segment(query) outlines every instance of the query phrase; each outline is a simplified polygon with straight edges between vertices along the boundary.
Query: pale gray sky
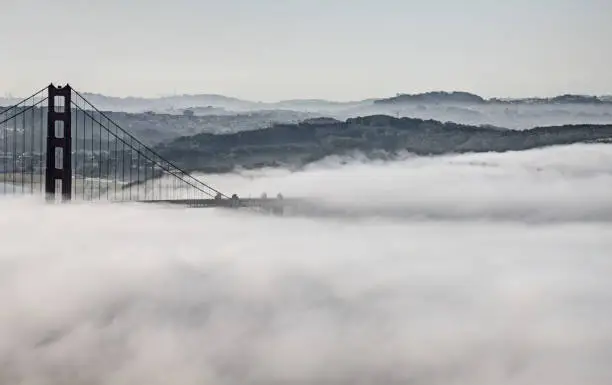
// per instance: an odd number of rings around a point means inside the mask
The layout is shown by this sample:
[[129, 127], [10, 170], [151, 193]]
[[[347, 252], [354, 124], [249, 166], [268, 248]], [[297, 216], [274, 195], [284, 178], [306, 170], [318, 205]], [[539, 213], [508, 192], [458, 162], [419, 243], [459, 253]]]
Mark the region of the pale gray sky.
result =
[[258, 100], [274, 100], [292, 98], [322, 98], [345, 100], [394, 95], [398, 92], [417, 92], [433, 90], [467, 90], [486, 96], [543, 96], [568, 93], [612, 94], [612, 0], [602, 0], [213, 0], [0, 0], [0, 92], [24, 95], [52, 81], [62, 83], [68, 81], [80, 90], [116, 95], [156, 96], [175, 93], [217, 93]]

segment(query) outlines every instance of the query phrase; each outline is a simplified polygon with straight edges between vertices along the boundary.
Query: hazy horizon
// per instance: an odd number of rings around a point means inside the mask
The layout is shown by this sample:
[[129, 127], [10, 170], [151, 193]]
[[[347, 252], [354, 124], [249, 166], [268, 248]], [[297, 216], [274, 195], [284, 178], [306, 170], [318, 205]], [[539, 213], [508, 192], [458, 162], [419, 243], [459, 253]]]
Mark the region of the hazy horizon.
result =
[[[280, 99], [262, 100], [243, 98], [230, 94], [200, 92], [188, 93], [168, 93], [156, 95], [140, 95], [136, 94], [122, 95], [116, 95], [103, 93], [93, 90], [83, 90], [73, 84], [68, 83], [76, 90], [83, 94], [97, 95], [111, 98], [126, 99], [156, 99], [187, 96], [218, 96], [232, 99], [236, 99], [248, 102], [270, 104], [293, 101], [302, 101], [317, 100], [335, 103], [343, 103], [360, 102], [368, 100], [384, 99], [396, 96], [400, 94], [422, 94], [434, 92], [445, 92], [449, 93], [456, 92], [465, 92], [479, 96], [487, 100], [496, 98], [501, 99], [543, 99], [566, 95], [592, 96], [599, 97], [612, 97], [612, 92], [607, 93], [595, 94], [572, 92], [566, 92], [562, 94], [510, 96], [500, 95], [486, 95], [476, 92], [461, 90], [452, 90], [434, 89], [411, 93], [412, 92], [397, 92], [387, 95], [376, 95], [360, 99], [348, 99], [344, 100], [334, 99], [327, 99], [320, 97], [315, 97], [303, 98], [297, 97]], [[0, 98], [1, 99], [19, 100], [27, 97], [34, 92], [40, 90], [40, 87], [27, 94], [18, 95], [5, 92]], [[54, 85], [62, 86], [67, 83], [61, 83], [53, 82]]]
[[[359, 99], [347, 99], [343, 100], [333, 99], [327, 99], [320, 97], [316, 97], [304, 98], [298, 97], [269, 100], [262, 100], [242, 98], [229, 94], [215, 94], [202, 92], [188, 93], [172, 93], [162, 94], [155, 96], [133, 95], [124, 95], [126, 96], [105, 94], [94, 91], [88, 90], [83, 91], [84, 93], [101, 95], [108, 97], [127, 99], [128, 98], [140, 98], [147, 99], [171, 97], [186, 96], [208, 95], [213, 96], [220, 96], [230, 98], [234, 98], [247, 101], [266, 103], [275, 103], [296, 100], [319, 100], [333, 102], [358, 102], [373, 99], [383, 99], [395, 96], [399, 94], [421, 94], [433, 92], [465, 92], [480, 96], [486, 99], [491, 99], [496, 98], [503, 99], [507, 98], [511, 99], [550, 98], [565, 95], [575, 95], [604, 97], [612, 96], [612, 90], [608, 93], [596, 94], [592, 94], [573, 92], [568, 92], [561, 94], [537, 95], [510, 96], [500, 95], [484, 95], [477, 92], [462, 90], [455, 90], [431, 89], [418, 92], [403, 92], [399, 91], [388, 95], [375, 95]], [[82, 90], [76, 89], [80, 92]]]

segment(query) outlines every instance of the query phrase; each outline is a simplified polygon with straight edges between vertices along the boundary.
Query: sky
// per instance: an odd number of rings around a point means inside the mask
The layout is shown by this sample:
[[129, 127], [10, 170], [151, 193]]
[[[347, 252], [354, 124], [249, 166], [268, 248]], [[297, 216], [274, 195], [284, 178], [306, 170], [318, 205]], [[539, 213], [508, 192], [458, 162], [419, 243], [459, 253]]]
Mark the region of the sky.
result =
[[79, 90], [117, 96], [155, 96], [189, 93], [211, 93], [264, 101], [299, 98], [320, 98], [336, 100], [353, 100], [435, 90], [464, 90], [490, 97], [548, 96], [565, 93], [612, 94], [612, 47], [608, 40], [612, 33], [612, 3], [608, 0], [462, 0], [376, 0], [113, 0], [97, 1], [75, 0], [3, 0], [1, 4], [0, 43], [0, 94], [25, 96], [50, 82], [71, 84]]

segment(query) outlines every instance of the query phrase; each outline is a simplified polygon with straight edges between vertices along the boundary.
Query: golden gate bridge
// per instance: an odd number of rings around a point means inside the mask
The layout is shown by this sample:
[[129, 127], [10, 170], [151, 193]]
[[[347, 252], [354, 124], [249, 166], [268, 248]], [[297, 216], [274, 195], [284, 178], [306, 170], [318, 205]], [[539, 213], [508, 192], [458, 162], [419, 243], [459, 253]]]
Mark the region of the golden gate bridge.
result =
[[138, 202], [183, 205], [189, 207], [245, 207], [269, 209], [273, 211], [281, 210], [289, 202], [279, 194], [276, 198], [255, 198], [241, 199], [236, 194], [228, 195], [195, 177], [177, 166], [143, 143], [117, 124], [105, 113], [99, 110], [80, 93], [69, 85], [57, 86], [51, 84], [16, 104], [0, 110], [0, 195], [24, 194], [29, 195], [40, 195], [50, 202], [87, 201]]

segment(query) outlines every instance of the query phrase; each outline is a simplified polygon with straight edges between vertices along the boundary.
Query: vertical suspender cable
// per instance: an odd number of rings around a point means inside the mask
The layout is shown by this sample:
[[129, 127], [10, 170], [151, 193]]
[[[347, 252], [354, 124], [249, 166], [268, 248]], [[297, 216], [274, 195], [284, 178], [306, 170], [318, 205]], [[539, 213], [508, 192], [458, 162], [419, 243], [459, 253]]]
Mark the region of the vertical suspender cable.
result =
[[[22, 114], [22, 149], [20, 158], [21, 162], [20, 164], [21, 182], [21, 194], [23, 194], [25, 190], [24, 179], [24, 172], [26, 145], [26, 120], [27, 110], [24, 110]], [[24, 108], [26, 107], [25, 105]]]
[[33, 176], [34, 170], [33, 165], [34, 157], [33, 153], [34, 135], [35, 122], [34, 119], [35, 109], [32, 109], [30, 115], [30, 131], [29, 154], [29, 161], [30, 183], [30, 194], [33, 195], [34, 191], [34, 174]]
[[4, 146], [3, 151], [4, 149], [3, 156], [4, 156], [3, 161], [4, 166], [3, 169], [3, 176], [2, 180], [3, 184], [3, 189], [5, 196], [7, 193], [7, 187], [8, 183], [7, 178], [8, 172], [7, 174], [8, 154], [8, 127], [5, 121], [3, 124], [4, 127], [2, 131], [4, 139]]
[[[101, 175], [102, 169], [102, 127], [100, 123], [95, 123], [98, 127], [99, 134], [98, 159], [98, 200], [100, 200], [101, 196], [101, 179], [102, 173]], [[101, 120], [99, 119], [96, 121], [98, 122]]]

